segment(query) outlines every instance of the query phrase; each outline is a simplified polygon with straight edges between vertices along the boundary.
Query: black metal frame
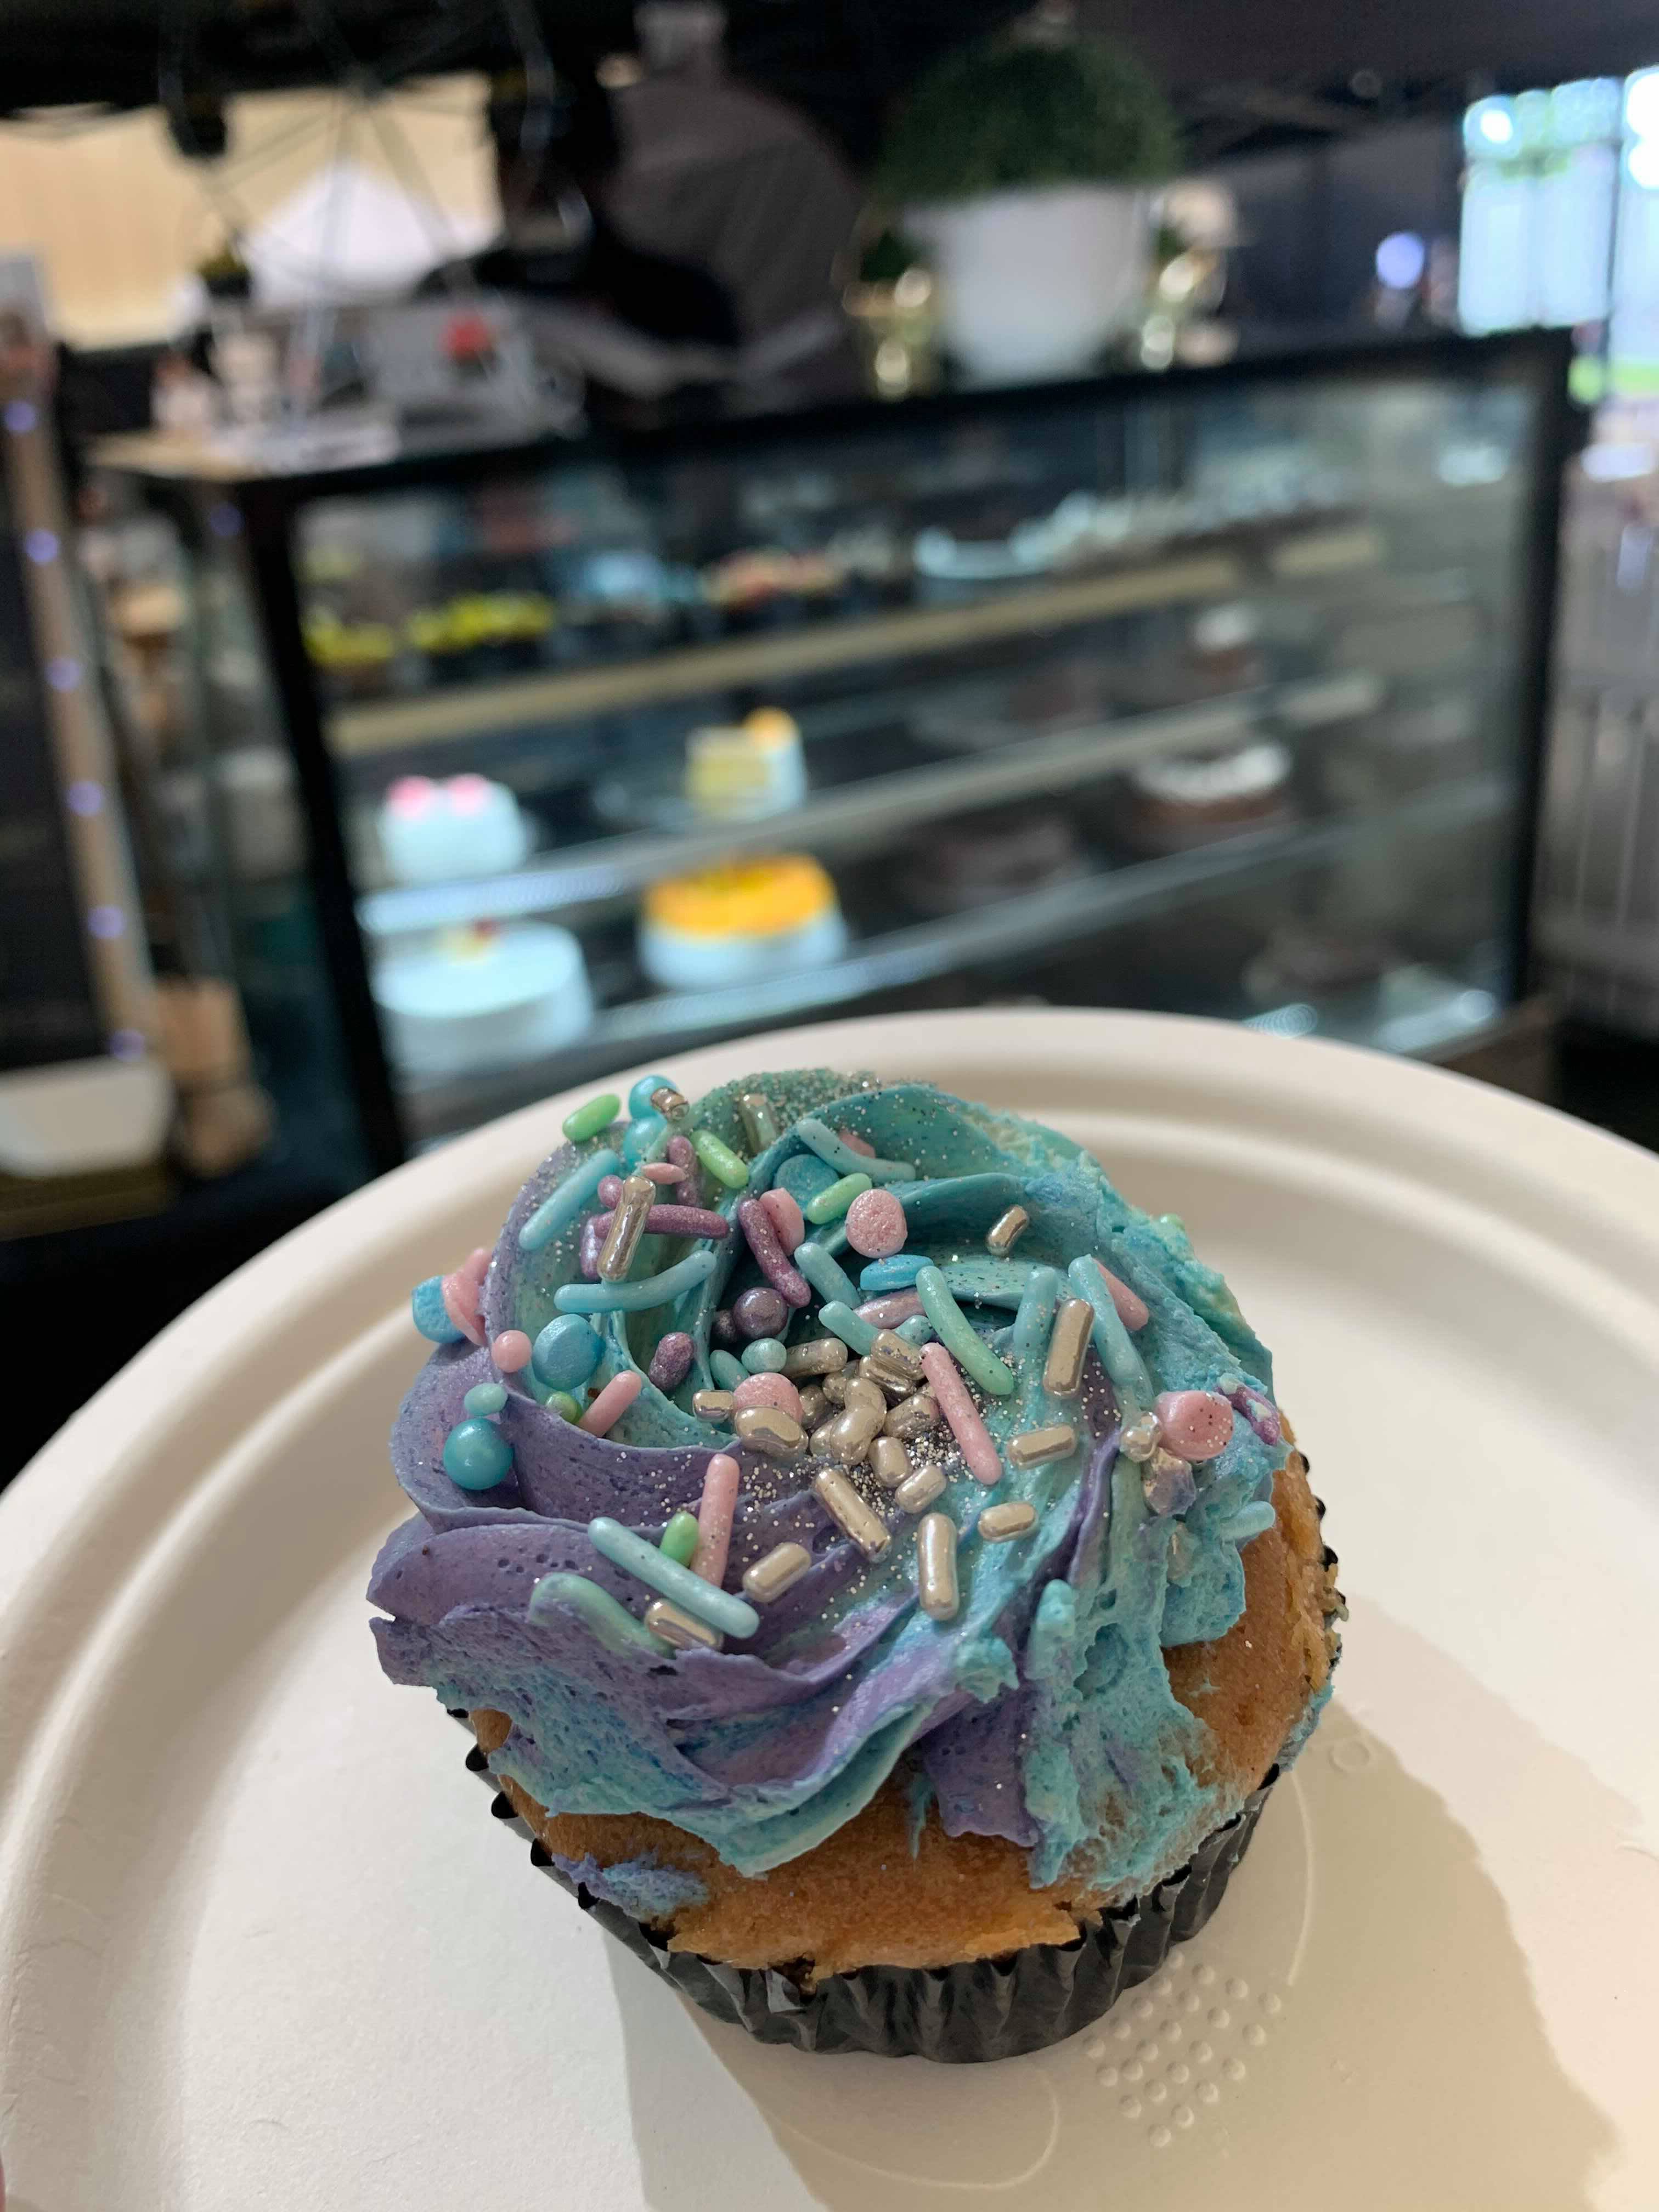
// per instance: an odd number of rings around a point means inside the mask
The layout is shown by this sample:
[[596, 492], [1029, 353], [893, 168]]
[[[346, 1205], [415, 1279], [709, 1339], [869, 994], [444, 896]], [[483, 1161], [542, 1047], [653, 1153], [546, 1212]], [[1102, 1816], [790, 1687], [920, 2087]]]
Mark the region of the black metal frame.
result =
[[368, 1153], [376, 1173], [401, 1163], [409, 1149], [374, 1005], [342, 829], [336, 768], [325, 740], [325, 711], [303, 642], [293, 537], [298, 511], [318, 499], [486, 481], [573, 460], [670, 459], [692, 449], [709, 456], [805, 440], [827, 441], [909, 424], [921, 432], [968, 419], [1182, 397], [1267, 383], [1382, 382], [1432, 374], [1449, 382], [1488, 383], [1499, 366], [1535, 391], [1530, 509], [1522, 599], [1526, 632], [1520, 656], [1521, 811], [1510, 898], [1509, 995], [1522, 996], [1531, 976], [1529, 929], [1555, 602], [1560, 478], [1563, 463], [1581, 441], [1567, 384], [1573, 349], [1566, 331], [1523, 331], [1472, 339], [1445, 336], [1255, 356], [1216, 368], [1139, 372], [988, 390], [956, 390], [896, 403], [850, 400], [791, 411], [747, 414], [732, 408], [714, 418], [403, 454], [381, 463], [216, 482], [201, 490], [238, 508], [258, 615], [307, 812], [315, 900]]

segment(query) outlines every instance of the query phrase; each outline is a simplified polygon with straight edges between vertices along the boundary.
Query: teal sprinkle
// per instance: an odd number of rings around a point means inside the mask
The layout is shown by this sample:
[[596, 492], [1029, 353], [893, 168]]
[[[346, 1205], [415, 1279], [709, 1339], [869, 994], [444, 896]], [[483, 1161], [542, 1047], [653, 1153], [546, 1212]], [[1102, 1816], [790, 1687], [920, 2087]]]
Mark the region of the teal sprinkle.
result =
[[817, 1226], [843, 1217], [854, 1199], [873, 1187], [872, 1177], [860, 1171], [842, 1176], [811, 1200], [803, 1209], [805, 1219]]
[[842, 1176], [859, 1172], [869, 1176], [873, 1182], [916, 1180], [915, 1164], [862, 1155], [848, 1146], [823, 1122], [813, 1116], [802, 1116], [793, 1124], [793, 1132], [811, 1151]]
[[734, 1190], [747, 1188], [750, 1172], [749, 1164], [713, 1131], [699, 1127], [691, 1133], [690, 1141], [698, 1158], [706, 1169], [727, 1188]]
[[1121, 1418], [1127, 1424], [1152, 1405], [1156, 1394], [1149, 1374], [1115, 1307], [1096, 1260], [1082, 1255], [1071, 1263], [1067, 1276], [1076, 1292], [1091, 1304], [1096, 1316], [1092, 1339], [1118, 1398]]
[[499, 1413], [506, 1405], [507, 1395], [505, 1386], [498, 1382], [487, 1382], [470, 1388], [463, 1398], [463, 1407], [469, 1415], [489, 1416]]
[[609, 1128], [620, 1112], [620, 1100], [616, 1093], [605, 1093], [590, 1099], [565, 1117], [561, 1126], [567, 1140], [577, 1144], [586, 1142]]
[[635, 1167], [647, 1159], [655, 1157], [668, 1134], [668, 1125], [664, 1118], [652, 1112], [630, 1121], [623, 1143], [623, 1158], [628, 1166]]
[[578, 1316], [562, 1315], [549, 1322], [537, 1335], [532, 1346], [531, 1367], [536, 1379], [545, 1385], [570, 1390], [588, 1381], [604, 1356], [604, 1340], [590, 1323]]
[[919, 1346], [936, 1340], [936, 1333], [932, 1323], [924, 1314], [912, 1316], [899, 1324], [895, 1333], [911, 1344]]
[[709, 1352], [709, 1365], [716, 1387], [732, 1391], [744, 1380], [747, 1373], [739, 1358], [724, 1349], [714, 1349]]
[[519, 1230], [517, 1242], [521, 1252], [532, 1253], [542, 1249], [574, 1223], [579, 1215], [595, 1203], [599, 1182], [620, 1166], [619, 1156], [607, 1146], [592, 1155], [546, 1198]]
[[856, 1356], [860, 1357], [872, 1351], [878, 1332], [871, 1324], [864, 1321], [842, 1300], [829, 1300], [821, 1306], [818, 1319], [823, 1327], [843, 1341]]
[[860, 1303], [860, 1293], [849, 1277], [819, 1242], [806, 1239], [797, 1249], [792, 1258], [796, 1268], [823, 1299], [839, 1302], [850, 1309]]
[[493, 1489], [506, 1479], [513, 1466], [513, 1449], [506, 1439], [487, 1419], [468, 1419], [452, 1427], [446, 1438], [441, 1456], [444, 1470], [457, 1486], [471, 1492]]
[[674, 1604], [720, 1632], [742, 1639], [753, 1636], [760, 1626], [760, 1615], [746, 1600], [717, 1589], [613, 1519], [601, 1516], [588, 1522], [587, 1534], [595, 1550], [610, 1562], [633, 1575]]
[[750, 1374], [781, 1371], [787, 1356], [786, 1347], [780, 1340], [774, 1338], [761, 1338], [750, 1341], [740, 1356], [742, 1368]]
[[673, 1515], [665, 1526], [659, 1541], [659, 1548], [663, 1554], [680, 1565], [688, 1566], [696, 1551], [700, 1534], [699, 1524], [696, 1515], [683, 1509]]
[[868, 1263], [862, 1270], [860, 1279], [863, 1297], [867, 1298], [913, 1286], [920, 1270], [929, 1262], [925, 1255], [901, 1254]]
[[653, 1634], [611, 1594], [577, 1572], [559, 1571], [541, 1577], [532, 1590], [527, 1607], [527, 1618], [533, 1625], [550, 1621], [560, 1606], [568, 1607], [580, 1616], [600, 1644], [618, 1656], [641, 1650], [659, 1659], [671, 1647]]
[[720, 1262], [717, 1252], [706, 1247], [691, 1253], [673, 1266], [656, 1275], [618, 1283], [566, 1283], [556, 1292], [554, 1303], [559, 1312], [581, 1314], [618, 1311], [635, 1312], [665, 1304], [708, 1279]]
[[1011, 1395], [1017, 1384], [1013, 1370], [988, 1347], [973, 1328], [951, 1293], [945, 1277], [938, 1267], [928, 1264], [918, 1273], [915, 1287], [927, 1316], [942, 1343], [968, 1375], [989, 1394], [1000, 1397]]
[[811, 1200], [837, 1180], [835, 1170], [812, 1153], [796, 1153], [782, 1160], [772, 1179], [775, 1186], [787, 1191], [804, 1210]]
[[661, 1089], [678, 1090], [678, 1085], [669, 1076], [657, 1073], [641, 1077], [630, 1088], [628, 1102], [629, 1113], [636, 1121], [649, 1117], [658, 1118], [651, 1102], [654, 1092]]
[[410, 1296], [411, 1316], [416, 1330], [427, 1340], [438, 1345], [459, 1340], [465, 1334], [451, 1319], [442, 1299], [441, 1277], [433, 1275], [416, 1285]]
[[1213, 1526], [1211, 1533], [1219, 1540], [1243, 1546], [1273, 1526], [1276, 1516], [1273, 1504], [1262, 1503], [1246, 1505], [1227, 1520]]

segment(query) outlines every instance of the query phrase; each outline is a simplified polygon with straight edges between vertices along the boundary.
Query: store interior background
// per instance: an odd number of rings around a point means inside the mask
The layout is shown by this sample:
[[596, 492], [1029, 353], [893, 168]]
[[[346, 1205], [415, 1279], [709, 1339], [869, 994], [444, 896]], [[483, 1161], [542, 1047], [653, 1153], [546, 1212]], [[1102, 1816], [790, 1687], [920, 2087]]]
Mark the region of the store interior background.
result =
[[[1302, 6], [922, 0], [392, 6], [356, 0], [165, 11], [100, 0], [13, 0], [0, 33], [0, 316], [8, 315], [8, 532], [17, 555], [0, 600], [0, 678], [26, 740], [0, 805], [0, 1295], [11, 1346], [33, 1379], [0, 1480], [155, 1331], [236, 1265], [394, 1160], [535, 1097], [742, 1030], [875, 1009], [1044, 1002], [1160, 1006], [1418, 1053], [1659, 1143], [1659, 31], [1638, 5]], [[1182, 132], [1181, 180], [1121, 327], [1054, 379], [953, 354], [939, 267], [878, 198], [896, 118], [941, 57], [990, 36], [1127, 40], [1164, 89]], [[568, 189], [538, 191], [536, 329], [515, 314], [494, 248], [526, 136]], [[708, 931], [709, 886], [675, 887], [727, 854], [741, 862], [719, 897], [794, 932], [787, 960]], [[68, 1066], [118, 1133], [53, 1153], [47, 1078]], [[516, 960], [530, 980], [487, 1030], [455, 1018]]]

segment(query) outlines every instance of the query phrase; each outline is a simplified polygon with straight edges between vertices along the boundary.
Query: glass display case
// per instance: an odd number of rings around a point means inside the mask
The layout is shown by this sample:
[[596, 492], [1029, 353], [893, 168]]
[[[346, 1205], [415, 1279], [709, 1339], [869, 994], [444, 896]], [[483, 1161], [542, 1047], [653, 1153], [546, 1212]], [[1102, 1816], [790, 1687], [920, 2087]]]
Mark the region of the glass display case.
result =
[[193, 503], [203, 573], [252, 593], [306, 800], [329, 970], [373, 1154], [381, 1163], [544, 1093], [713, 1038], [849, 1011], [1034, 1000], [1188, 1011], [1437, 1054], [1486, 1030], [1522, 992], [1559, 469], [1568, 431], [1565, 342], [1532, 333], [927, 398], [459, 452], [404, 450], [388, 462], [286, 474], [173, 464], [173, 497]]

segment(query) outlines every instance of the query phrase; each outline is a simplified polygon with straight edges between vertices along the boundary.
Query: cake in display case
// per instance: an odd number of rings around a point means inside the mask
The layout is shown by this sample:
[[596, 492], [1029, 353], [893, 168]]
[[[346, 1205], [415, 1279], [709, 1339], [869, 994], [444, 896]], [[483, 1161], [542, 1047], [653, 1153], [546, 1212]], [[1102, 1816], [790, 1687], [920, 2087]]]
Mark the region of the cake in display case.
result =
[[128, 453], [195, 537], [200, 584], [251, 596], [306, 794], [334, 991], [358, 1044], [355, 1073], [383, 1161], [549, 1091], [702, 1041], [834, 1012], [1042, 999], [1201, 1012], [1446, 1056], [1500, 1021], [1527, 985], [1526, 895], [1551, 601], [1557, 479], [1571, 434], [1562, 341], [1526, 332], [767, 415], [447, 451], [414, 444], [374, 465], [198, 481]]

